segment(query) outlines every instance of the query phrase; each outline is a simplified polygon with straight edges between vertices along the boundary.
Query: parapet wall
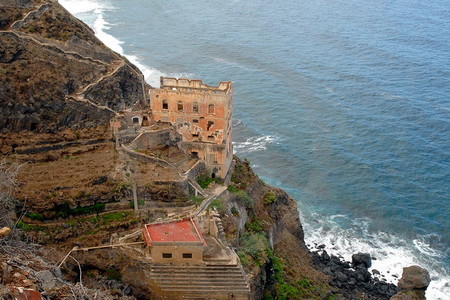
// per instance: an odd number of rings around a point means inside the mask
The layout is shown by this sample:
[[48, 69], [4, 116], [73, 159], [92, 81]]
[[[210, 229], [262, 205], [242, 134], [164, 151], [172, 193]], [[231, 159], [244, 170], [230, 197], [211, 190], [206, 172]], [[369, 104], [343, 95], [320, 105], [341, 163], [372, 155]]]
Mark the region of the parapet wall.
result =
[[181, 79], [165, 77], [160, 78], [161, 85], [161, 89], [183, 89], [183, 91], [188, 91], [193, 90], [207, 92], [222, 93], [226, 94], [232, 90], [232, 82], [220, 82], [218, 86], [210, 86], [203, 83], [202, 80], [198, 80], [194, 79], [192, 80], [180, 78]]

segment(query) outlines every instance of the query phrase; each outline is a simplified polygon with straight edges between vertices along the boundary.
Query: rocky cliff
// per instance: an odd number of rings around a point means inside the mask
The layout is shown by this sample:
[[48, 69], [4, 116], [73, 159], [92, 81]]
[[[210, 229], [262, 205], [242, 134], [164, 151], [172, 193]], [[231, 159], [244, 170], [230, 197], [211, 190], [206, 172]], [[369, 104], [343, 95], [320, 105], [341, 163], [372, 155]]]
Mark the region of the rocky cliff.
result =
[[29, 210], [42, 211], [66, 204], [64, 199], [71, 199], [68, 205], [92, 205], [98, 202], [108, 202], [118, 196], [111, 192], [123, 181], [123, 172], [116, 170], [120, 160], [114, 152], [110, 122], [120, 111], [141, 109], [148, 101], [146, 92], [149, 87], [144, 81], [141, 72], [125, 58], [114, 52], [97, 39], [90, 28], [74, 17], [55, 1], [33, 0], [5, 0], [0, 3], [0, 151], [2, 155], [12, 155], [19, 160], [26, 163], [18, 179], [22, 187], [16, 197], [23, 202], [27, 201]]
[[[153, 221], [181, 211], [197, 200], [192, 195], [193, 184], [184, 174], [187, 170], [197, 177], [201, 172], [201, 164], [186, 155], [176, 147], [177, 135], [175, 129], [159, 124], [144, 124], [152, 129], [143, 136], [130, 118], [136, 114], [151, 123], [151, 113], [147, 111], [149, 86], [144, 82], [141, 72], [123, 57], [109, 49], [98, 40], [91, 29], [71, 15], [54, 0], [2, 0], [0, 7], [0, 153], [11, 161], [23, 164], [17, 180], [18, 188], [14, 196], [19, 202], [17, 213], [21, 219], [17, 223], [31, 240], [45, 244], [38, 254], [36, 248], [20, 251], [20, 260], [1, 264], [2, 282], [11, 287], [25, 280], [30, 288], [44, 289], [43, 281], [34, 275], [45, 273], [48, 280], [62, 281], [63, 277], [57, 268], [50, 274], [43, 272], [51, 267], [42, 257], [51, 262], [54, 267], [73, 246], [94, 246], [108, 243], [116, 235], [138, 230], [143, 222]], [[250, 279], [253, 298], [280, 299], [339, 298], [384, 299], [363, 289], [357, 295], [332, 284], [336, 271], [325, 275], [320, 269], [327, 267], [312, 257], [305, 245], [296, 202], [283, 191], [266, 185], [252, 172], [248, 162], [237, 159], [228, 190], [212, 206], [220, 212], [226, 241], [234, 247]], [[65, 280], [76, 282], [83, 277], [90, 290], [64, 282], [65, 288], [54, 286], [54, 294], [63, 297], [80, 290], [90, 300], [101, 288], [105, 299], [144, 298], [147, 286], [135, 280], [135, 273], [123, 272], [127, 265], [127, 257], [118, 250], [106, 249], [96, 253], [83, 253], [80, 260], [68, 262], [64, 268]], [[118, 126], [113, 130], [110, 124], [120, 119], [129, 126], [121, 131], [121, 138], [139, 145], [148, 137], [153, 142], [131, 149], [118, 147]], [[137, 214], [130, 212], [131, 182], [138, 185], [139, 205], [148, 208]], [[13, 248], [1, 248], [0, 259], [5, 263], [14, 253], [14, 247], [21, 248], [24, 244], [16, 243]], [[38, 262], [35, 269], [26, 265], [27, 258]], [[152, 207], [146, 206], [150, 198]]]

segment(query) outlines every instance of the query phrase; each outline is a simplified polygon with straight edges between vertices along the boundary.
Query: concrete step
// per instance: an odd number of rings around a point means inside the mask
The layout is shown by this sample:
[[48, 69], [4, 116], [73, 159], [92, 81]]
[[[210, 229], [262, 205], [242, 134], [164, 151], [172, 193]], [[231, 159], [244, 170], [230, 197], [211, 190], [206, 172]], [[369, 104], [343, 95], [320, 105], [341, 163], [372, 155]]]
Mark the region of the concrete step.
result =
[[223, 271], [210, 271], [212, 270], [194, 271], [191, 272], [187, 271], [167, 271], [151, 270], [151, 272], [155, 274], [175, 275], [189, 274], [194, 275], [212, 275], [216, 274], [220, 275], [225, 274], [241, 274], [243, 273], [239, 271], [241, 270]]
[[169, 274], [176, 273], [191, 273], [197, 274], [202, 273], [207, 274], [211, 274], [232, 273], [237, 273], [241, 274], [242, 273], [240, 269], [234, 269], [224, 270], [216, 269], [218, 270], [204, 269], [190, 270], [170, 269], [157, 269], [151, 268], [150, 271], [156, 273], [171, 273]]
[[182, 286], [180, 285], [181, 286], [165, 287], [161, 287], [162, 292], [163, 291], [178, 291], [193, 292], [197, 293], [204, 292], [214, 293], [221, 292], [237, 293], [241, 292], [244, 293], [249, 291], [249, 288], [244, 288], [218, 287], [216, 286], [194, 287], [187, 285]]
[[184, 278], [161, 278], [157, 281], [161, 284], [170, 284], [175, 282], [178, 283], [188, 283], [203, 284], [207, 283], [209, 284], [226, 282], [226, 283], [242, 285], [241, 284], [247, 285], [246, 284], [242, 279], [243, 278], [226, 278], [226, 280], [225, 280], [221, 278], [209, 278], [211, 279], [205, 278], [200, 279]]
[[241, 276], [225, 276], [219, 277], [219, 276], [212, 278], [214, 277], [203, 276], [199, 277], [195, 276], [171, 276], [173, 277], [165, 276], [152, 276], [151, 278], [159, 282], [182, 281], [188, 281], [193, 279], [191, 278], [196, 278], [195, 280], [199, 282], [211, 282], [236, 281], [240, 281], [245, 282], [244, 278]]
[[165, 281], [158, 280], [159, 284], [167, 286], [174, 285], [178, 285], [180, 284], [185, 285], [189, 284], [198, 285], [206, 285], [204, 284], [211, 285], [209, 284], [218, 285], [228, 285], [247, 286], [246, 282], [242, 280], [236, 280], [230, 281], [225, 279], [223, 280], [212, 280], [214, 281], [203, 280], [201, 281], [193, 279], [189, 280], [190, 279], [180, 280], [175, 279], [169, 280], [171, 279], [167, 280], [163, 280]]
[[202, 266], [190, 265], [186, 266], [168, 265], [157, 265], [155, 264], [150, 267], [157, 269], [187, 269], [191, 270], [202, 269], [239, 269], [239, 266], [235, 264], [233, 265], [224, 264], [220, 265], [208, 266]]

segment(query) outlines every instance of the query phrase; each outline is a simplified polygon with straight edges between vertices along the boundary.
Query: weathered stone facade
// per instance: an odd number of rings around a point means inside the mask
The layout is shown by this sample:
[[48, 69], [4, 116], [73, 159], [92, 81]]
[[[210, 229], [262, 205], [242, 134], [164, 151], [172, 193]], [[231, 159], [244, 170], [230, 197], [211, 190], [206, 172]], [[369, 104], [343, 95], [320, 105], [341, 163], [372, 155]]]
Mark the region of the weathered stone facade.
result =
[[150, 89], [150, 104], [155, 121], [169, 122], [176, 126], [178, 132], [182, 135], [183, 139], [179, 146], [187, 152], [203, 160], [212, 177], [225, 177], [231, 165], [233, 152], [232, 145], [232, 119], [233, 87], [232, 82], [222, 82], [216, 87], [206, 85], [200, 80], [177, 79], [173, 78], [161, 77], [161, 87]]

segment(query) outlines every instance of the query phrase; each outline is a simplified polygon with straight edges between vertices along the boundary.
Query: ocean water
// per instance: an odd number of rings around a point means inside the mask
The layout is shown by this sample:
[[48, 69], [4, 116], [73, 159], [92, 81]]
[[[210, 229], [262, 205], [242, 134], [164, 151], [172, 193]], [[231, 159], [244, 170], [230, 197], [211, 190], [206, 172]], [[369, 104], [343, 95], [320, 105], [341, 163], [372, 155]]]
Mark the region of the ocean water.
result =
[[450, 295], [450, 28], [450, 4], [448, 0], [348, 1], [328, 0], [302, 1], [232, 0], [228, 1], [76, 0], [60, 0], [61, 4], [94, 29], [98, 37], [114, 50], [125, 55], [140, 68], [151, 85], [158, 86], [160, 75], [202, 79], [212, 86], [223, 80], [235, 81], [234, 114], [234, 148], [237, 155], [248, 158], [257, 174], [268, 183], [284, 189], [297, 201], [308, 245], [327, 244], [327, 251], [350, 259], [352, 253], [360, 251], [369, 252], [374, 256], [373, 267], [381, 272], [387, 280], [396, 283], [404, 267], [416, 263], [430, 270], [432, 282], [427, 292], [428, 299], [448, 299]]

